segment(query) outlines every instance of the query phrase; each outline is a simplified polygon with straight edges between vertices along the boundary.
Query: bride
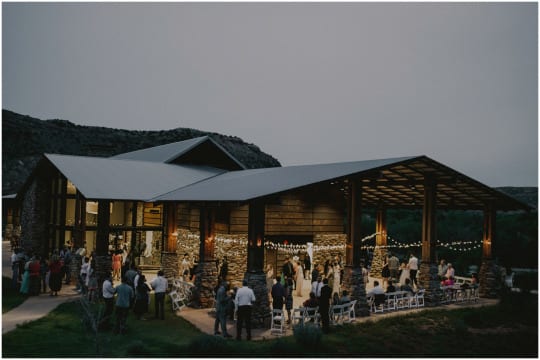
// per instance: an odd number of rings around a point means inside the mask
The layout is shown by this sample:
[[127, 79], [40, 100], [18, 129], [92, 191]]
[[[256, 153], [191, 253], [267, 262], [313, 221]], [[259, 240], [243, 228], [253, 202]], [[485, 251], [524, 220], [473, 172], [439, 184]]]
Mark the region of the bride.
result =
[[406, 263], [404, 262], [402, 262], [400, 268], [401, 272], [399, 280], [399, 284], [402, 285], [406, 284], [405, 283], [405, 279], [409, 278], [410, 280], [410, 272]]

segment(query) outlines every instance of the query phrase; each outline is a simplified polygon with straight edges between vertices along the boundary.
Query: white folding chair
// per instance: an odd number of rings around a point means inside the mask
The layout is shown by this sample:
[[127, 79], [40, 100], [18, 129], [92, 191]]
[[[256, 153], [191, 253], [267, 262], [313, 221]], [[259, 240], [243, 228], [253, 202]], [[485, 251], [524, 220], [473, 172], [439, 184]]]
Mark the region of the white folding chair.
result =
[[391, 293], [386, 293], [385, 306], [386, 310], [396, 310], [397, 307], [396, 302], [397, 301], [395, 292]]
[[169, 293], [169, 294], [171, 301], [173, 311], [181, 310], [185, 305], [184, 305], [181, 297], [176, 290], [174, 290]]
[[424, 301], [425, 289], [420, 289], [416, 294], [416, 300], [417, 306], [415, 307], [424, 307]]
[[304, 324], [305, 316], [305, 308], [303, 307], [299, 307], [301, 308], [294, 308], [292, 312], [292, 320], [293, 324], [298, 324], [302, 325]]
[[308, 322], [312, 322], [316, 325], [319, 326], [320, 315], [318, 311], [319, 307], [307, 307], [305, 308], [304, 319], [304, 325]]
[[271, 331], [272, 335], [273, 333], [277, 333], [280, 335], [284, 334], [284, 319], [283, 310], [277, 309], [273, 309], [272, 312]]

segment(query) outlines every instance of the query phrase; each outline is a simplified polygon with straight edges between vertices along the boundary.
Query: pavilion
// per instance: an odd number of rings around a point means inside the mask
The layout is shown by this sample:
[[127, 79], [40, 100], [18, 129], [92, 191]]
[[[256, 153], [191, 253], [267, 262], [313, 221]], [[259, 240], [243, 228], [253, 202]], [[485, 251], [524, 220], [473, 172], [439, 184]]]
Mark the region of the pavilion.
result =
[[20, 206], [21, 246], [44, 255], [67, 243], [94, 252], [99, 274], [111, 268], [110, 252], [127, 244], [140, 265], [162, 267], [169, 278], [178, 276], [180, 256], [185, 252], [195, 253], [198, 263], [196, 283], [198, 300], [201, 306], [208, 307], [217, 281], [216, 252], [233, 255], [231, 275], [237, 282], [246, 277], [257, 296], [253, 317], [262, 318], [268, 313], [264, 267], [269, 263], [278, 266], [283, 257], [278, 251], [268, 251], [268, 243], [276, 246], [310, 244], [321, 249], [314, 259], [316, 263], [336, 254], [343, 255], [345, 266], [344, 287], [357, 299], [360, 313], [365, 313], [365, 286], [359, 272], [361, 240], [360, 235], [362, 209], [376, 209], [376, 245], [371, 272], [380, 272], [387, 245], [386, 209], [422, 209], [421, 265], [419, 282], [426, 290], [426, 300], [435, 302], [438, 289], [436, 257], [436, 209], [480, 210], [484, 212], [480, 296], [495, 297], [495, 269], [491, 250], [495, 235], [495, 216], [497, 211], [529, 210], [528, 206], [426, 156], [414, 156], [365, 161], [253, 169], [249, 169], [210, 137], [206, 136], [104, 158], [45, 154], [16, 197]]

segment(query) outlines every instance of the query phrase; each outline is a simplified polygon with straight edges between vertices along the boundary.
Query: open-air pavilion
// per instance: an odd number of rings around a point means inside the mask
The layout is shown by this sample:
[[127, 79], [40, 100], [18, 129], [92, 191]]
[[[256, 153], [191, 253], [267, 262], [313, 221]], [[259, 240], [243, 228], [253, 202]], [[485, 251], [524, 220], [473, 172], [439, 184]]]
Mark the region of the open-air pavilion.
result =
[[364, 209], [376, 209], [376, 246], [371, 268], [372, 274], [380, 273], [388, 239], [386, 232], [386, 210], [391, 209], [422, 209], [421, 265], [419, 283], [426, 291], [426, 302], [436, 302], [439, 286], [435, 253], [437, 245], [436, 209], [482, 210], [484, 214], [481, 267], [479, 274], [481, 297], [496, 297], [495, 265], [492, 258], [492, 243], [495, 239], [495, 215], [497, 211], [529, 210], [528, 206], [426, 156], [417, 156], [365, 161], [255, 169], [248, 169], [211, 138], [203, 137], [105, 158], [58, 155], [45, 155], [17, 196], [21, 209], [21, 246], [47, 256], [53, 249], [68, 243], [94, 252], [99, 274], [111, 269], [111, 250], [116, 250], [124, 243], [129, 245], [134, 262], [139, 257], [139, 266], [162, 267], [169, 279], [179, 277], [180, 256], [185, 252], [196, 253], [198, 265], [196, 278], [197, 300], [202, 307], [210, 307], [217, 280], [216, 256], [218, 252], [232, 254], [230, 280], [239, 282], [245, 277], [257, 295], [253, 318], [268, 317], [269, 309], [264, 268], [267, 263], [277, 265], [282, 258], [279, 251], [270, 252], [268, 244], [278, 247], [287, 244], [311, 244], [321, 250], [313, 256], [316, 263], [336, 254], [343, 254], [345, 269], [343, 285], [357, 301], [358, 314], [366, 313], [365, 288], [360, 271], [362, 215]]

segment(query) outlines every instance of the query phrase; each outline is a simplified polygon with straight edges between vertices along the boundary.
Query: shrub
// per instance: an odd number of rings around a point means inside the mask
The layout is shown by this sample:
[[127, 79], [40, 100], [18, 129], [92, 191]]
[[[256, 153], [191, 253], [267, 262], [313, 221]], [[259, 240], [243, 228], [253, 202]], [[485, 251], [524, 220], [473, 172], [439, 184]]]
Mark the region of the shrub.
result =
[[187, 349], [190, 354], [197, 354], [218, 355], [222, 355], [228, 351], [228, 347], [227, 340], [221, 337], [205, 334], [196, 337], [189, 344]]
[[322, 334], [322, 330], [318, 327], [312, 324], [306, 324], [304, 325], [294, 325], [293, 330], [294, 336], [297, 342], [298, 343], [306, 347], [311, 349], [311, 348], [319, 346], [321, 344]]
[[128, 356], [146, 356], [151, 354], [151, 353], [145, 344], [140, 340], [136, 340], [129, 344], [126, 351]]

